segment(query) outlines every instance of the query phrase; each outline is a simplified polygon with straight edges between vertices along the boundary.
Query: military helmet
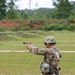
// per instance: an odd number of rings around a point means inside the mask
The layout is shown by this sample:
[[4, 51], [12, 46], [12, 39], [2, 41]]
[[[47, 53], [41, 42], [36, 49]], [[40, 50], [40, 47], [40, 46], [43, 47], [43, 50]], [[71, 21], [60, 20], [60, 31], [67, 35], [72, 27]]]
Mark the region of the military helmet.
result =
[[54, 37], [53, 36], [49, 36], [45, 38], [44, 43], [51, 43], [56, 44], [56, 41]]

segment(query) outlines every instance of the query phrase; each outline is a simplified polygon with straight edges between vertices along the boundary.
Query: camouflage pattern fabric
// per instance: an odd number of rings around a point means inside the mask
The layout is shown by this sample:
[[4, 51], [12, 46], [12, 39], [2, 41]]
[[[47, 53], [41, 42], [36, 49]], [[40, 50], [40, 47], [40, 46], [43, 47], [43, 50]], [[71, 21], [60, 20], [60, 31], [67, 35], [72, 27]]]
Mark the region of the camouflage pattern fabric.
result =
[[32, 45], [29, 49], [30, 49], [30, 53], [31, 52], [38, 55], [44, 55], [44, 61], [42, 62], [45, 62], [49, 64], [51, 65], [49, 66], [53, 66], [55, 69], [56, 67], [57, 73], [59, 68], [58, 69], [58, 65], [60, 60], [60, 53], [58, 49], [54, 46], [53, 48], [38, 48]]

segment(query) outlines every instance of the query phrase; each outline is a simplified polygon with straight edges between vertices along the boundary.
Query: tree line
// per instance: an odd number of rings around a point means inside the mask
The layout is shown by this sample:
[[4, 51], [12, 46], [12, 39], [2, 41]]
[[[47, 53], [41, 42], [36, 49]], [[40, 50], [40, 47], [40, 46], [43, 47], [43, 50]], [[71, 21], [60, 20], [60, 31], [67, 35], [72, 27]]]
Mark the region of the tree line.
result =
[[[18, 1], [19, 0], [8, 0], [10, 1], [6, 0], [0, 0], [0, 20], [16, 20], [20, 21], [25, 20], [29, 20], [31, 21], [27, 24], [29, 25], [30, 23], [31, 26], [30, 27], [32, 28], [32, 22], [33, 20], [37, 20], [38, 21], [39, 20], [43, 22], [43, 24], [46, 24], [47, 21], [53, 19], [61, 20], [65, 19], [72, 22], [75, 22], [75, 1], [70, 2], [69, 0], [53, 0], [53, 2], [54, 8], [39, 8], [34, 10], [28, 9], [22, 10], [18, 9], [18, 6], [14, 3]], [[75, 25], [72, 26], [72, 25], [68, 27], [66, 25], [66, 28], [63, 24], [59, 26], [58, 24], [57, 26], [60, 28], [56, 28], [56, 25], [53, 24], [49, 25], [51, 24], [47, 25], [45, 25], [40, 29], [47, 30], [45, 29], [50, 30], [61, 30], [67, 28], [68, 30], [72, 30], [73, 29], [74, 31], [74, 27]], [[28, 26], [27, 29], [30, 29]], [[66, 24], [68, 24], [67, 22]], [[25, 28], [26, 30], [26, 27]]]
[[53, 0], [53, 5], [56, 7], [51, 9], [47, 8], [41, 8], [33, 10], [27, 10], [29, 9], [21, 10], [16, 7], [18, 7], [15, 3], [15, 1], [19, 1], [17, 0], [9, 0], [9, 3], [8, 1], [7, 3], [8, 0], [0, 0], [0, 20], [5, 19], [20, 19], [18, 18], [27, 19], [33, 18], [36, 19], [44, 18], [51, 19], [49, 18], [58, 19], [65, 19], [69, 17], [70, 16], [75, 16], [75, 1], [73, 2], [69, 2], [69, 0]]

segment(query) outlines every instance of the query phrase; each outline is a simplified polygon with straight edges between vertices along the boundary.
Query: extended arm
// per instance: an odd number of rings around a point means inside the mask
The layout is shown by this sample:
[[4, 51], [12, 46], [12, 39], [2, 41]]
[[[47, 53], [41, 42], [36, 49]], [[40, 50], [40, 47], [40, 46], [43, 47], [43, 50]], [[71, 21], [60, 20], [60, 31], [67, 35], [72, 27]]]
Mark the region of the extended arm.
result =
[[30, 52], [35, 53], [33, 54], [43, 55], [47, 52], [52, 53], [52, 50], [51, 50], [47, 48], [38, 48], [34, 46], [30, 43], [24, 43], [26, 44], [26, 48], [30, 50]]

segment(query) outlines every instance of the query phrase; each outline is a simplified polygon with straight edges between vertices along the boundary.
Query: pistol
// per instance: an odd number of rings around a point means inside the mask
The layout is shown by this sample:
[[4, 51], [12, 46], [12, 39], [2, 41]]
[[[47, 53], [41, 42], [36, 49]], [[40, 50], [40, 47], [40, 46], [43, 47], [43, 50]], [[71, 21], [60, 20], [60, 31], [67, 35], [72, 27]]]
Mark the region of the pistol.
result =
[[29, 42], [23, 42], [23, 44], [32, 44]]

